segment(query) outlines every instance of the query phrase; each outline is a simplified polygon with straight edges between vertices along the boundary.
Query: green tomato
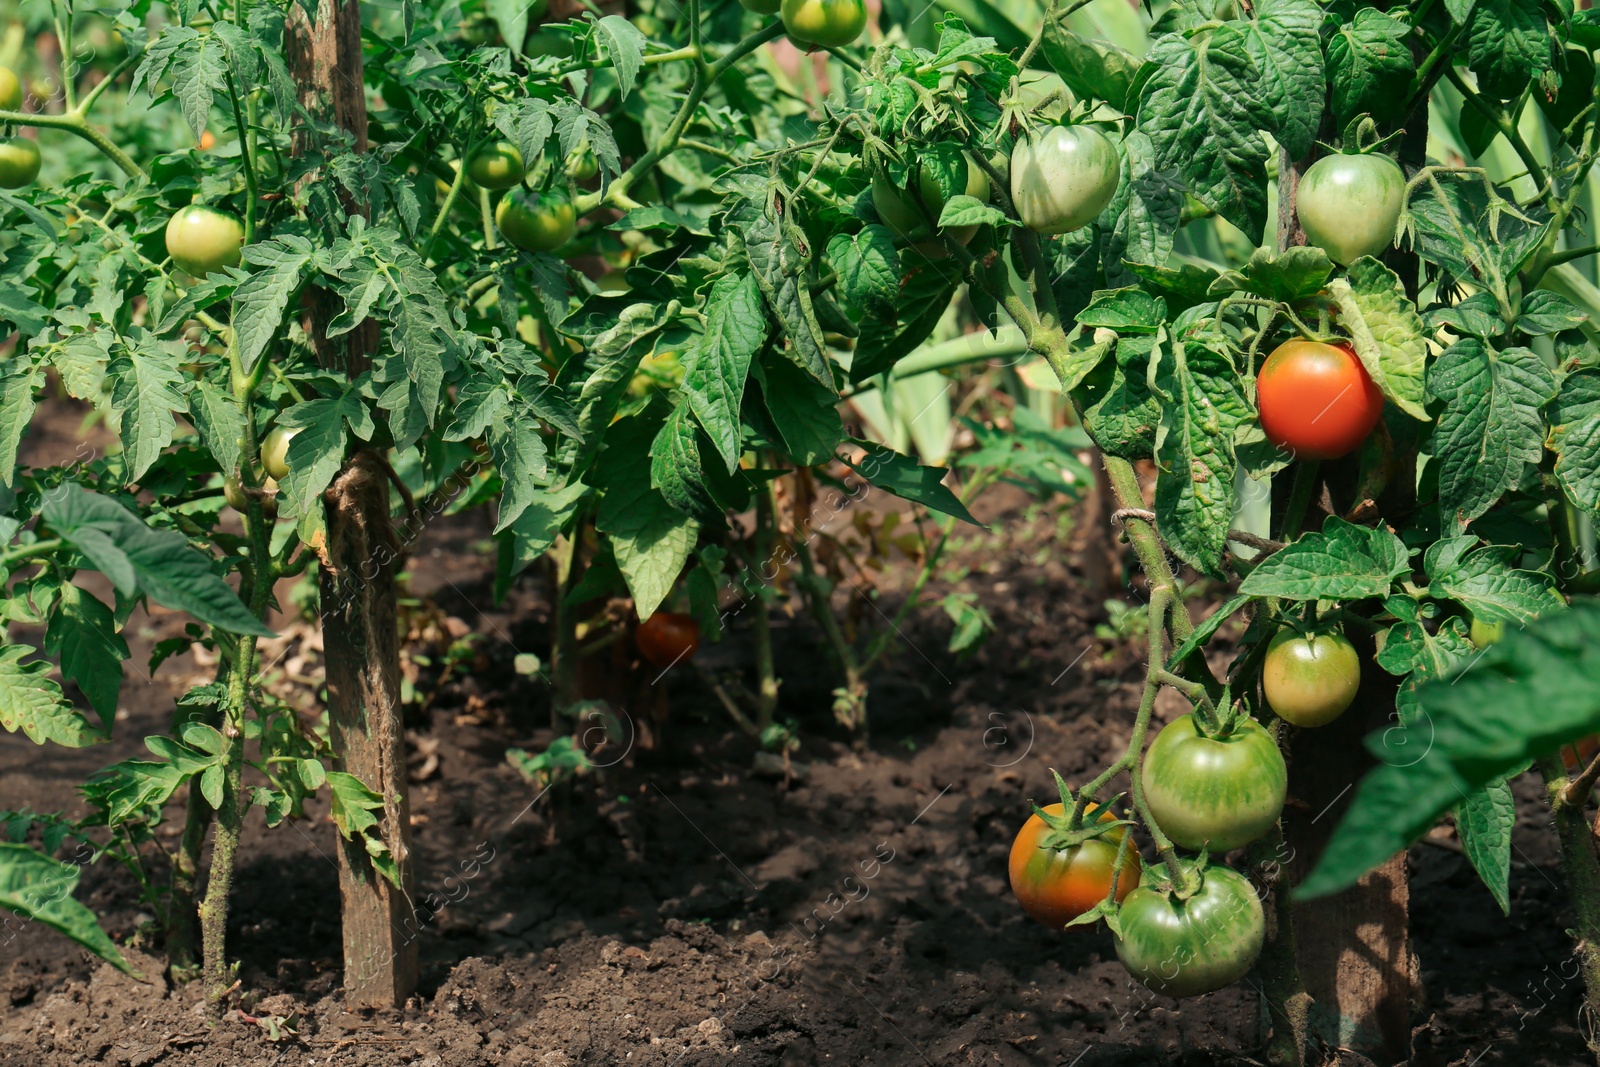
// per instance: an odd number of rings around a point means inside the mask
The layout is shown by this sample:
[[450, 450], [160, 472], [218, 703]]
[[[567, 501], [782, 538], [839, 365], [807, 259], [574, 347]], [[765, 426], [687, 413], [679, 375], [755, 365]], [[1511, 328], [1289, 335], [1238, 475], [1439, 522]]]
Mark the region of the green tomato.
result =
[[171, 217], [165, 231], [165, 241], [168, 254], [179, 268], [198, 279], [240, 263], [244, 234], [242, 222], [232, 214], [199, 204], [192, 204], [181, 209]]
[[1255, 719], [1241, 718], [1225, 738], [1204, 737], [1193, 714], [1187, 714], [1162, 729], [1145, 754], [1141, 772], [1142, 787], [1152, 815], [1174, 843], [1191, 850], [1208, 849], [1213, 855], [1243, 846], [1265, 834], [1277, 821], [1286, 797], [1287, 769], [1273, 737]]
[[841, 47], [852, 43], [860, 36], [866, 27], [868, 16], [863, 0], [782, 0], [780, 9], [782, 21], [790, 37], [799, 43], [821, 47]]
[[1406, 180], [1399, 166], [1386, 156], [1377, 154], [1336, 154], [1317, 159], [1301, 178], [1296, 193], [1296, 211], [1308, 242], [1323, 249], [1337, 264], [1346, 265], [1363, 256], [1377, 256], [1392, 245], [1403, 202]]
[[[248, 497], [242, 484], [237, 477], [229, 475], [224, 480], [224, 496], [228, 504], [241, 514], [246, 514], [248, 507]], [[277, 516], [277, 502], [278, 482], [269, 476], [261, 487], [261, 502], [263, 517], [269, 521]]]
[[1114, 197], [1120, 180], [1121, 166], [1116, 147], [1103, 135], [1089, 126], [1055, 126], [1043, 133], [1019, 141], [1012, 152], [1010, 181], [1012, 199], [1025, 226], [1044, 235], [1064, 234], [1079, 229], [1096, 219]]
[[1142, 886], [1133, 890], [1121, 904], [1115, 946], [1120, 960], [1132, 975], [1153, 992], [1172, 997], [1196, 996], [1218, 990], [1243, 978], [1254, 965], [1265, 939], [1265, 914], [1259, 898], [1246, 878], [1225, 866], [1209, 866], [1201, 872], [1202, 886], [1194, 895], [1183, 901], [1164, 890]]
[[598, 162], [586, 139], [565, 161], [565, 172], [570, 179], [576, 182], [583, 182], [593, 179], [598, 173]]
[[0, 110], [9, 111], [16, 111], [20, 109], [23, 95], [21, 83], [14, 72], [7, 68], [0, 67]]
[[1469, 630], [1469, 636], [1473, 645], [1480, 649], [1499, 642], [1504, 636], [1505, 622], [1486, 622], [1474, 616], [1471, 620]]
[[552, 252], [571, 239], [575, 231], [575, 211], [570, 201], [560, 194], [551, 192], [531, 196], [515, 191], [501, 199], [495, 213], [496, 225], [502, 235], [515, 246], [529, 251]]
[[37, 177], [41, 167], [42, 157], [36, 142], [22, 137], [0, 139], [0, 188], [20, 188], [32, 183]]
[[260, 447], [260, 456], [262, 467], [270, 479], [280, 480], [286, 477], [289, 472], [287, 453], [290, 441], [301, 431], [300, 427], [276, 426], [264, 438]]
[[1315, 634], [1305, 637], [1285, 626], [1269, 643], [1262, 674], [1264, 692], [1273, 711], [1287, 722], [1300, 727], [1320, 727], [1339, 717], [1354, 700], [1360, 685], [1360, 662], [1355, 647], [1341, 634]]
[[[936, 251], [936, 258], [948, 253], [943, 243], [934, 240], [929, 218], [938, 220], [947, 201], [931, 167], [922, 164], [914, 169], [914, 188], [902, 189], [893, 183], [886, 172], [880, 171], [873, 177], [872, 196], [874, 207], [881, 220], [901, 239], [910, 243], [927, 242], [929, 251]], [[989, 181], [983, 170], [963, 154], [962, 160], [965, 170], [963, 194], [987, 201], [990, 194]], [[977, 232], [978, 226], [952, 227], [949, 232], [960, 244], [966, 245]]]
[[485, 189], [498, 190], [508, 189], [521, 183], [525, 172], [523, 159], [517, 147], [509, 142], [504, 140], [491, 143], [474, 153], [468, 163], [468, 176], [477, 184]]
[[762, 15], [771, 15], [778, 14], [782, 6], [782, 0], [740, 0], [741, 5], [747, 10]]

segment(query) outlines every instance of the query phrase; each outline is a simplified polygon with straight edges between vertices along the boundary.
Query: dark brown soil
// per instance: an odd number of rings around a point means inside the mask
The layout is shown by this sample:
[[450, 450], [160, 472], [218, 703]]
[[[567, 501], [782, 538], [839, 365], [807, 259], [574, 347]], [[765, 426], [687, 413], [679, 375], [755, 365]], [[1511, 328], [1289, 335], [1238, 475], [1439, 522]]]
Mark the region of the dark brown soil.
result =
[[[0, 1066], [95, 1064], [168, 1067], [570, 1065], [1046, 1064], [1079, 1066], [1255, 1063], [1259, 1003], [1248, 984], [1182, 1003], [1153, 996], [1128, 980], [1104, 931], [1051, 932], [1024, 918], [1007, 890], [1005, 855], [1028, 798], [1047, 799], [1050, 767], [1081, 781], [1125, 743], [1143, 665], [1127, 643], [1094, 636], [1104, 610], [1083, 591], [1059, 544], [1058, 515], [1000, 491], [979, 512], [996, 532], [967, 538], [955, 556], [1000, 631], [965, 662], [945, 652], [950, 622], [937, 610], [912, 620], [904, 647], [872, 681], [872, 750], [855, 754], [830, 721], [834, 674], [810, 625], [775, 615], [783, 703], [780, 716], [799, 720], [807, 775], [791, 782], [752, 773], [755, 746], [736, 731], [694, 673], [671, 672], [650, 716], [654, 748], [635, 744], [613, 765], [534, 802], [535, 792], [503, 759], [506, 748], [548, 740], [548, 697], [510, 665], [519, 652], [548, 657], [544, 602], [532, 577], [495, 611], [482, 523], [461, 517], [431, 530], [412, 566], [410, 591], [485, 637], [472, 670], [430, 688], [436, 670], [417, 675], [429, 704], [415, 713], [415, 838], [423, 899], [450, 901], [420, 935], [424, 991], [404, 1012], [347, 1014], [341, 1007], [335, 832], [319, 805], [306, 820], [271, 831], [251, 812], [228, 927], [244, 1000], [217, 1031], [205, 1027], [196, 988], [166, 985], [132, 877], [107, 863], [87, 869], [79, 892], [147, 978], [129, 979], [46, 930], [14, 922], [0, 934]], [[1445, 831], [1412, 849], [1412, 929], [1426, 990], [1415, 1039], [1417, 1064], [1571, 1067], [1585, 1060], [1554, 839], [1525, 780], [1508, 919], [1501, 916]], [[100, 765], [141, 754], [143, 736], [164, 730], [174, 693], [209, 670], [189, 653], [169, 661], [151, 682], [142, 670], [150, 645], [175, 624], [164, 614], [130, 622], [131, 660], [113, 744], [90, 752], [35, 747], [21, 736], [0, 734], [0, 807], [82, 812], [73, 784]], [[747, 623], [700, 655], [714, 669], [749, 664]], [[290, 654], [285, 674], [316, 670]]]

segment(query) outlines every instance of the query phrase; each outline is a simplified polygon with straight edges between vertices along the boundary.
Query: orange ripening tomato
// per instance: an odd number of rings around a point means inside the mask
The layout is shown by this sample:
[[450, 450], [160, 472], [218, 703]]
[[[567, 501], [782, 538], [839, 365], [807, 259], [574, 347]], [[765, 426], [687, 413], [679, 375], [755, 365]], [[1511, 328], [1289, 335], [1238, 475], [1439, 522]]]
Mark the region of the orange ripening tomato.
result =
[[1261, 367], [1257, 380], [1258, 404], [1261, 425], [1270, 442], [1300, 458], [1318, 460], [1340, 458], [1361, 444], [1380, 419], [1385, 400], [1350, 346], [1294, 339], [1277, 347]]
[[699, 624], [686, 613], [658, 612], [639, 625], [635, 637], [636, 645], [645, 659], [658, 668], [664, 669], [692, 657], [699, 644]]
[[1561, 750], [1564, 767], [1569, 773], [1576, 775], [1582, 772], [1600, 751], [1600, 735], [1592, 735], [1565, 746]]
[[[1067, 849], [1040, 848], [1040, 842], [1052, 831], [1046, 822], [1033, 813], [1023, 825], [1011, 846], [1008, 866], [1011, 889], [1026, 913], [1041, 923], [1059, 930], [1106, 898], [1110, 891], [1115, 857], [1126, 828], [1120, 828]], [[1138, 852], [1131, 847], [1117, 886], [1118, 903], [1141, 882], [1142, 866]], [[1043, 811], [1054, 816], [1066, 814], [1060, 802], [1044, 806]], [[1114, 816], [1108, 811], [1101, 811], [1100, 821], [1112, 820]], [[1098, 809], [1091, 804], [1085, 811], [1087, 817]]]

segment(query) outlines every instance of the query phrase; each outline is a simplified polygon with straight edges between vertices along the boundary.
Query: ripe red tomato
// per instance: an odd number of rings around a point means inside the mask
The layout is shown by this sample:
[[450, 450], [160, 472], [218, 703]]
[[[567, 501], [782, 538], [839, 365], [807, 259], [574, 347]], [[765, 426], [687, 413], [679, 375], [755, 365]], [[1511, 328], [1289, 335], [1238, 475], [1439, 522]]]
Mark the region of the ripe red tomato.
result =
[[1380, 419], [1385, 399], [1350, 346], [1294, 339], [1277, 347], [1261, 367], [1257, 380], [1258, 404], [1261, 425], [1271, 443], [1302, 458], [1321, 460], [1341, 457], [1360, 445]]
[[[1042, 848], [1040, 843], [1051, 831], [1049, 825], [1035, 813], [1021, 826], [1009, 853], [1009, 879], [1014, 894], [1028, 916], [1058, 930], [1105, 899], [1110, 892], [1116, 853], [1126, 829], [1120, 828], [1067, 849]], [[1117, 885], [1117, 899], [1119, 903], [1141, 882], [1142, 868], [1138, 852], [1131, 849]], [[1044, 806], [1043, 811], [1053, 815], [1066, 814], [1060, 802]], [[1102, 822], [1114, 819], [1112, 813], [1104, 810], [1099, 817]], [[1091, 804], [1086, 810], [1086, 817], [1097, 809]]]
[[638, 626], [635, 637], [637, 647], [646, 660], [658, 668], [665, 669], [684, 659], [692, 657], [699, 644], [699, 625], [692, 617], [682, 613], [658, 612]]

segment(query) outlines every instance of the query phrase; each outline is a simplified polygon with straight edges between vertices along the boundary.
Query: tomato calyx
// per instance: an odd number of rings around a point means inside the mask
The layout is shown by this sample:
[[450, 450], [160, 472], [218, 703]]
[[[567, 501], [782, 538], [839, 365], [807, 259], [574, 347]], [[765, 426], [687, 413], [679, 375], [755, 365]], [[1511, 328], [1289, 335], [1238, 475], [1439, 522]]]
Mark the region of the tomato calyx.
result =
[[1191, 899], [1201, 892], [1205, 883], [1205, 872], [1210, 865], [1208, 850], [1202, 849], [1195, 857], [1175, 857], [1173, 861], [1181, 877], [1175, 876], [1169, 863], [1152, 864], [1141, 882], [1141, 886], [1166, 895], [1177, 902]]
[[[1137, 825], [1133, 820], [1110, 817], [1111, 812], [1123, 799], [1126, 794], [1118, 794], [1102, 804], [1085, 800], [1082, 805], [1058, 772], [1052, 768], [1051, 772], [1057, 786], [1063, 814], [1056, 814], [1048, 811], [1030, 799], [1029, 804], [1034, 814], [1049, 827], [1051, 832], [1040, 839], [1040, 848], [1064, 850], [1113, 833], [1126, 833], [1123, 828]], [[1088, 826], [1084, 825], [1085, 819], [1097, 815]]]

